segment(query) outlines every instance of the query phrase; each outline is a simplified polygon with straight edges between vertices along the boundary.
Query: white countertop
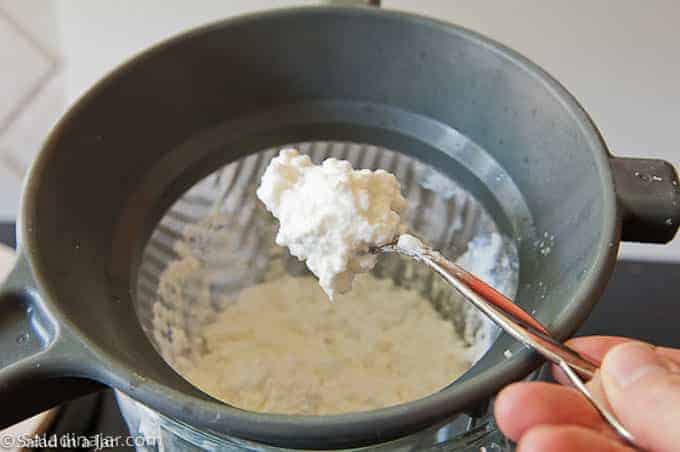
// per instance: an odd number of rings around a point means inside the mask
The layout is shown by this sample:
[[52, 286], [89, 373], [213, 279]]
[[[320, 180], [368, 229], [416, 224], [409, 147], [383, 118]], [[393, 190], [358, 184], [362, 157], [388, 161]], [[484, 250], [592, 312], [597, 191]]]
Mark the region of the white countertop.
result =
[[[680, 118], [680, 3], [676, 0], [573, 0], [568, 2], [475, 0], [383, 0], [384, 7], [400, 9], [451, 21], [483, 33], [523, 53], [554, 75], [578, 98], [597, 123], [610, 147], [617, 155], [664, 158], [680, 168], [680, 147], [677, 143], [676, 132]], [[56, 0], [61, 43], [66, 62], [67, 98], [73, 99], [110, 69], [129, 56], [155, 42], [193, 26], [235, 14], [275, 7], [317, 3], [312, 1], [258, 0], [203, 0], [199, 3], [179, 0], [123, 0], [115, 2], [92, 2], [88, 0]], [[668, 246], [625, 244], [621, 253], [626, 256], [680, 261], [680, 238]]]

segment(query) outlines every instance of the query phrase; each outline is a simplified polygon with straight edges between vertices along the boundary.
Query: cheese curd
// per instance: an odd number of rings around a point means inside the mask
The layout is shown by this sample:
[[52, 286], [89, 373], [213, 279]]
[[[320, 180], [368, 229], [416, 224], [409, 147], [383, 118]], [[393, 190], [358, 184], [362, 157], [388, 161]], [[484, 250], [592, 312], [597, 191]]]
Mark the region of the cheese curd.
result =
[[401, 193], [401, 187], [395, 176], [383, 170], [354, 170], [349, 162], [330, 158], [319, 165], [314, 165], [308, 156], [300, 154], [296, 149], [283, 149], [270, 163], [263, 176], [256, 194], [267, 208], [278, 220], [280, 225], [276, 240], [277, 245], [288, 247], [291, 254], [304, 261], [313, 274], [318, 278], [322, 288], [331, 300], [336, 293], [345, 293], [351, 290], [354, 274], [370, 271], [376, 265], [376, 256], [369, 252], [370, 248], [394, 241], [401, 231], [400, 214], [407, 204]]

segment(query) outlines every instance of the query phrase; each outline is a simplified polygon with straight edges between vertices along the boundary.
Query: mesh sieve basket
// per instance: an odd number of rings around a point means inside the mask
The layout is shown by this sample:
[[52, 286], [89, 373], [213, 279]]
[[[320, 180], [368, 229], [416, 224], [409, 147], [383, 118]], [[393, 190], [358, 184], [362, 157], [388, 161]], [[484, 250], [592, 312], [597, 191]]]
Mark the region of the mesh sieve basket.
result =
[[[229, 164], [197, 183], [175, 202], [159, 222], [144, 251], [138, 275], [136, 307], [142, 326], [158, 351], [180, 374], [186, 374], [205, 351], [205, 341], [201, 333], [235, 297], [242, 289], [287, 275], [304, 276], [310, 275], [304, 264], [273, 243], [276, 230], [275, 220], [256, 197], [255, 192], [265, 168], [281, 147], [252, 154]], [[309, 156], [316, 164], [330, 157], [351, 161], [354, 168], [384, 169], [397, 175], [409, 207], [402, 217], [407, 227], [452, 258], [463, 256], [471, 241], [482, 242], [501, 236], [497, 226], [478, 201], [449, 178], [431, 167], [403, 154], [375, 146], [344, 142], [308, 142], [289, 144]], [[397, 286], [416, 291], [428, 299], [444, 319], [451, 321], [467, 347], [473, 360], [482, 355], [497, 334], [496, 328], [428, 269], [396, 255], [384, 255], [372, 273], [376, 278], [389, 278]], [[482, 270], [484, 277], [509, 296], [516, 293], [518, 272], [516, 250], [511, 240], [502, 240], [502, 247], [494, 250], [492, 267]], [[430, 443], [435, 444], [479, 432], [479, 420], [462, 414], [451, 424], [431, 431], [426, 435]], [[477, 416], [484, 419], [482, 431], [491, 427], [483, 409]], [[138, 403], [126, 398], [124, 403], [131, 407]], [[474, 268], [475, 262], [466, 262]]]

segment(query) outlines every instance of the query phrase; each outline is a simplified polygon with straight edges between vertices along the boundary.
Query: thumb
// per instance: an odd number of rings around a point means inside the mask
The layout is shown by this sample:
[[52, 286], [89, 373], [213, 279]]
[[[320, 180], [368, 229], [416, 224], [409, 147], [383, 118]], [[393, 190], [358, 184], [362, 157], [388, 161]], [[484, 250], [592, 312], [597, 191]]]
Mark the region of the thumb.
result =
[[677, 450], [680, 443], [680, 372], [680, 366], [657, 353], [652, 346], [637, 342], [628, 342], [616, 346], [607, 353], [601, 367], [602, 384], [607, 398], [618, 418], [636, 438], [636, 443], [646, 449], [661, 452]]

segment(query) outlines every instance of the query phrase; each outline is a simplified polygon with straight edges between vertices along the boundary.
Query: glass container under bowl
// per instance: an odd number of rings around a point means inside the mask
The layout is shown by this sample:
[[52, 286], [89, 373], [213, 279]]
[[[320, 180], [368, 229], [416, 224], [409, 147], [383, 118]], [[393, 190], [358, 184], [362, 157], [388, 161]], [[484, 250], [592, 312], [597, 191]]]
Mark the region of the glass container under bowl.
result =
[[[136, 449], [141, 452], [172, 451], [184, 452], [203, 451], [268, 451], [291, 452], [296, 449], [284, 449], [198, 429], [180, 421], [169, 418], [143, 405], [119, 391], [115, 391], [119, 406], [132, 436], [136, 438]], [[512, 450], [512, 446], [497, 428], [490, 410], [482, 410], [479, 416], [459, 415], [444, 425], [431, 428], [387, 443], [377, 444], [355, 449], [343, 449], [347, 451], [409, 452], [422, 451], [496, 452]]]

